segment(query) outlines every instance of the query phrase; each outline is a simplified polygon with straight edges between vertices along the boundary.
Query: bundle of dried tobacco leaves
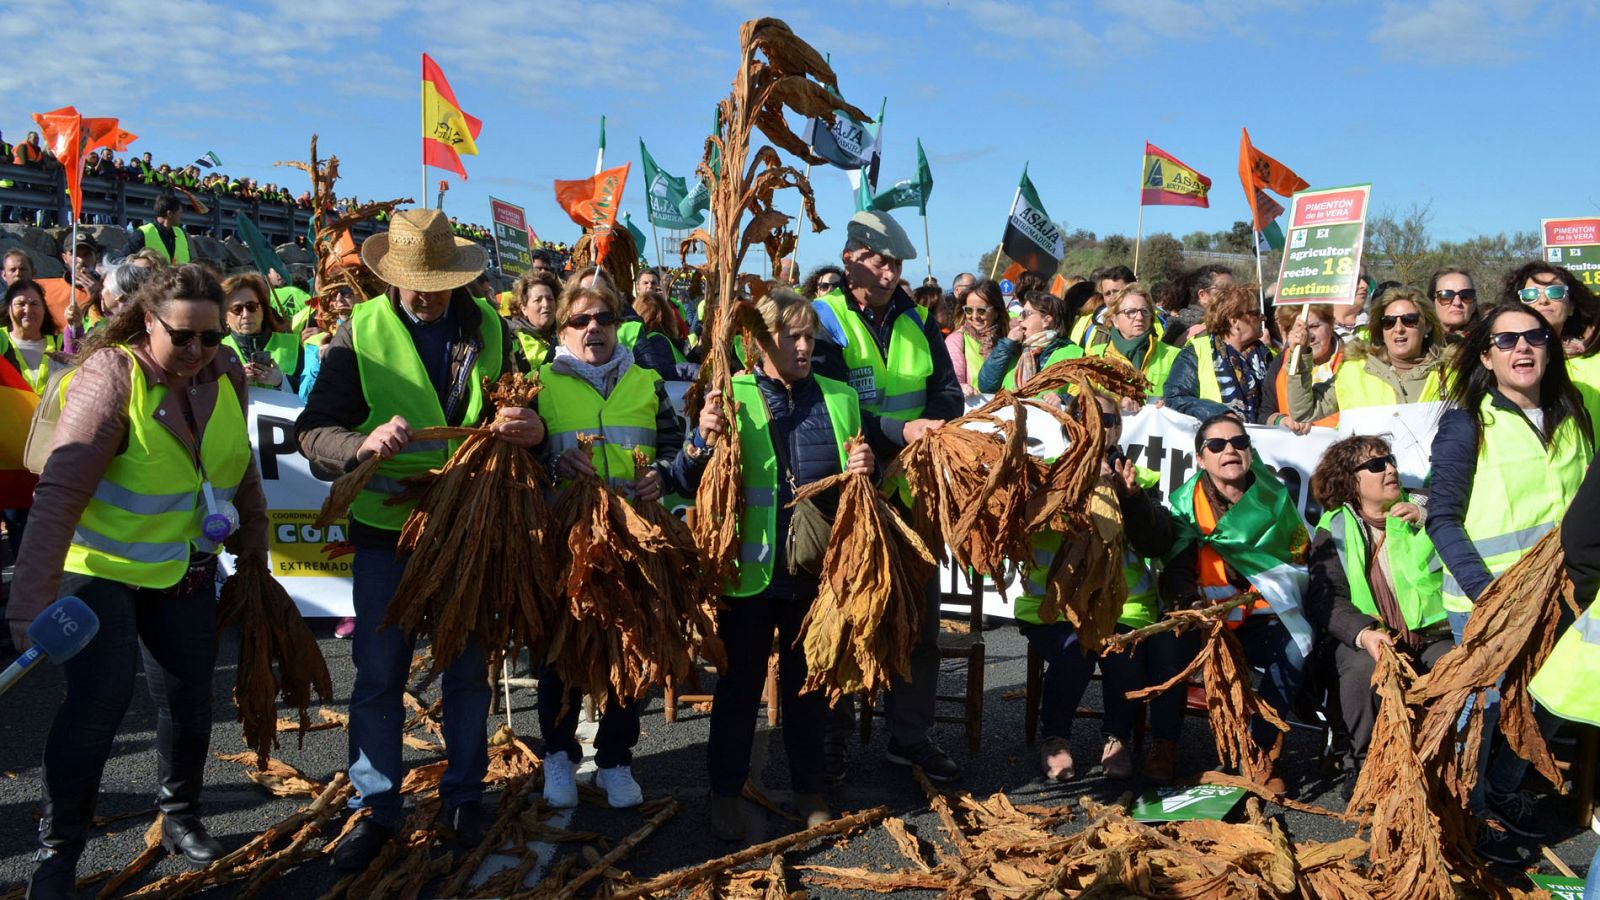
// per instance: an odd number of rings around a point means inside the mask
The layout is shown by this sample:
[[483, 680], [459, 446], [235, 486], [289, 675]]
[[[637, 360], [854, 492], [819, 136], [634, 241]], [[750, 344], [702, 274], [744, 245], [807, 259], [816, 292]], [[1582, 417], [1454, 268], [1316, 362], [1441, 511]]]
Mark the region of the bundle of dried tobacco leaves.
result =
[[219, 629], [237, 625], [240, 629], [240, 647], [234, 694], [246, 745], [255, 752], [258, 766], [265, 766], [276, 739], [278, 697], [298, 710], [302, 729], [310, 724], [308, 711], [313, 688], [324, 703], [333, 696], [329, 672], [316, 641], [287, 591], [272, 577], [265, 559], [240, 557], [237, 570], [222, 586], [217, 616]]
[[[543, 494], [548, 478], [532, 452], [483, 431], [466, 436], [408, 519], [400, 537], [399, 550], [411, 554], [384, 623], [430, 637], [435, 672], [456, 658], [474, 635], [494, 666], [512, 646], [542, 652], [560, 608], [552, 590], [553, 572], [544, 544], [550, 518]], [[514, 372], [483, 386], [489, 401], [499, 408], [528, 408], [541, 388], [538, 381]]]
[[1125, 546], [1122, 516], [1114, 488], [1102, 482], [1096, 485], [1087, 502], [1088, 527], [1067, 534], [1046, 575], [1045, 594], [1037, 608], [1041, 622], [1053, 622], [1063, 615], [1070, 621], [1086, 651], [1096, 653], [1113, 633], [1128, 596], [1127, 582], [1123, 572]]
[[796, 503], [838, 486], [839, 501], [824, 560], [819, 594], [802, 623], [799, 641], [804, 647], [808, 673], [805, 690], [826, 690], [830, 700], [862, 690], [874, 691], [888, 687], [890, 674], [909, 677], [910, 653], [916, 641], [924, 603], [924, 590], [936, 562], [917, 533], [903, 523], [877, 493], [866, 475], [845, 473], [802, 486], [796, 494]]

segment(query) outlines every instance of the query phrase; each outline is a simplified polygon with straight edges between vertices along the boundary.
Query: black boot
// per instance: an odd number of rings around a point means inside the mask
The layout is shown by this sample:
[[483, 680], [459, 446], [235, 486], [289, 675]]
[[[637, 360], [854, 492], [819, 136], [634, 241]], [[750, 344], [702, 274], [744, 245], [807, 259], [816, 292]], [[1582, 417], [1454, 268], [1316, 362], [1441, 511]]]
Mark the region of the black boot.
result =
[[86, 832], [92, 813], [71, 811], [46, 799], [43, 803], [43, 816], [39, 824], [40, 848], [34, 856], [35, 867], [28, 881], [26, 897], [30, 900], [56, 900], [60, 898], [73, 898], [77, 896], [75, 888], [77, 863], [83, 849]]
[[[191, 866], [204, 867], [224, 855], [223, 847], [209, 833], [200, 819], [200, 796], [203, 785], [203, 766], [184, 765], [182, 773], [167, 754], [158, 751], [158, 762], [162, 781], [158, 792], [157, 805], [162, 814], [162, 846], [170, 853], [182, 856]], [[188, 747], [185, 757], [194, 755]]]
[[210, 835], [197, 815], [163, 815], [161, 846], [170, 853], [182, 856], [191, 866], [203, 867], [225, 855], [220, 843]]

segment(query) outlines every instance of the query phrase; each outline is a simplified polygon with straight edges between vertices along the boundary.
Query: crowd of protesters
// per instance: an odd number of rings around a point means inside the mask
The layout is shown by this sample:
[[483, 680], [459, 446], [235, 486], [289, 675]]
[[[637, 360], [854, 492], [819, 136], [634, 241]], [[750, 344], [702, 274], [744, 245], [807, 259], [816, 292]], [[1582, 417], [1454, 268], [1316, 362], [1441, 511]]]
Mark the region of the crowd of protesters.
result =
[[[497, 295], [483, 274], [487, 255], [435, 210], [404, 210], [387, 223], [396, 240], [363, 244], [362, 270], [389, 287], [371, 298], [309, 285], [298, 300], [273, 278], [178, 259], [178, 245], [158, 229], [134, 258], [104, 270], [88, 249], [92, 305], [75, 320], [55, 323], [24, 256], [5, 258], [7, 324], [0, 353], [38, 391], [67, 360], [58, 331], [76, 339], [85, 391], [68, 396], [50, 462], [4, 516], [18, 565], [8, 608], [14, 642], [33, 615], [69, 585], [107, 621], [131, 623], [144, 604], [172, 604], [164, 616], [102, 633], [68, 669], [69, 695], [48, 740], [36, 895], [71, 883], [93, 813], [95, 788], [133, 682], [103, 674], [131, 669], [136, 641], [192, 640], [162, 659], [149, 689], [212, 681], [215, 611], [198, 600], [213, 577], [217, 544], [180, 521], [156, 537], [120, 533], [153, 477], [125, 452], [163, 452], [141, 438], [172, 403], [193, 453], [160, 456], [172, 476], [226, 487], [241, 520], [228, 548], [242, 554], [264, 553], [265, 508], [242, 428], [246, 386], [299, 392], [307, 401], [295, 435], [315, 474], [330, 479], [375, 456], [379, 472], [352, 507], [355, 616], [340, 625], [356, 664], [349, 730], [356, 806], [372, 810], [339, 843], [333, 863], [357, 871], [382, 854], [400, 828], [402, 688], [416, 636], [380, 627], [405, 564], [394, 547], [411, 507], [400, 480], [444, 463], [446, 447], [405, 447], [414, 428], [485, 423], [541, 456], [562, 490], [577, 476], [603, 472], [637, 504], [695, 491], [711, 446], [737, 421], [747, 500], [741, 540], [756, 546], [726, 585], [717, 627], [729, 660], [716, 683], [706, 761], [712, 782], [709, 829], [731, 842], [747, 839], [741, 801], [768, 656], [778, 638], [784, 730], [796, 815], [813, 825], [833, 816], [825, 793], [847, 776], [853, 704], [799, 693], [805, 661], [793, 640], [820, 587], [788, 535], [798, 488], [844, 471], [877, 474], [907, 445], [961, 415], [974, 394], [1021, 391], [1056, 361], [1098, 355], [1128, 362], [1150, 380], [1149, 402], [1195, 419], [1195, 474], [1161, 501], [1152, 476], [1114, 447], [1135, 401], [1056, 394], [1053, 404], [1095, 403], [1113, 444], [1099, 471], [1124, 520], [1127, 597], [1117, 629], [1146, 626], [1169, 612], [1242, 600], [1226, 614], [1270, 704], [1291, 721], [1320, 721], [1337, 739], [1349, 793], [1371, 743], [1377, 707], [1370, 679], [1381, 648], [1394, 648], [1424, 670], [1462, 639], [1482, 591], [1563, 518], [1590, 475], [1600, 417], [1600, 303], [1569, 270], [1535, 260], [1481, 295], [1469, 271], [1445, 267], [1422, 286], [1360, 283], [1350, 302], [1264, 317], [1259, 291], [1222, 266], [1201, 266], [1171, 284], [1149, 287], [1120, 265], [1049, 282], [1025, 273], [1012, 288], [963, 272], [950, 291], [901, 279], [917, 250], [891, 214], [863, 211], [850, 220], [838, 263], [818, 267], [797, 289], [775, 284], [757, 304], [768, 334], [727, 398], [711, 390], [696, 421], [684, 423], [669, 404], [664, 383], [695, 379], [706, 348], [694, 338], [704, 311], [689, 273], [643, 268], [629, 285], [594, 267], [573, 271], [542, 249], [510, 289]], [[1069, 782], [1096, 766], [1109, 778], [1168, 784], [1186, 770], [1178, 748], [1186, 691], [1158, 693], [1144, 712], [1122, 696], [1181, 674], [1199, 650], [1194, 634], [1164, 634], [1129, 653], [1100, 656], [1083, 648], [1071, 623], [1039, 620], [1039, 599], [1065, 534], [1038, 532], [1016, 624], [1044, 665], [1038, 766], [1044, 778]], [[1358, 435], [1335, 442], [1315, 461], [1310, 490], [1325, 514], [1309, 529], [1277, 474], [1255, 455], [1251, 437], [1265, 427], [1303, 436], [1354, 409], [1436, 400], [1446, 403], [1433, 446], [1435, 476], [1422, 489], [1402, 489], [1393, 449], [1382, 436]], [[488, 822], [482, 801], [489, 694], [482, 647], [470, 646], [444, 674], [446, 758], [438, 825], [461, 849], [476, 846]], [[888, 760], [949, 784], [963, 768], [932, 739], [939, 659], [939, 585], [931, 581], [908, 672], [887, 691]], [[199, 818], [199, 768], [210, 732], [210, 690], [174, 701], [159, 737], [164, 841], [196, 864], [222, 852]], [[1473, 811], [1505, 826], [1480, 831], [1479, 854], [1521, 866], [1550, 821], [1522, 783], [1528, 766], [1508, 750], [1491, 711]], [[548, 670], [541, 675], [544, 799], [555, 808], [575, 805], [578, 703]], [[638, 705], [612, 702], [598, 724], [596, 785], [614, 808], [641, 803], [631, 752], [640, 732]], [[1099, 759], [1074, 759], [1070, 740], [1080, 701], [1097, 666], [1106, 684]], [[489, 410], [482, 384], [511, 370], [539, 372], [545, 388], [532, 409]], [[1265, 790], [1287, 796], [1295, 790], [1274, 729], [1258, 717], [1251, 734], [1276, 760]], [[207, 387], [205, 410], [143, 391], [145, 383]], [[118, 552], [162, 538], [183, 552], [148, 563]], [[1573, 550], [1574, 574], [1592, 595], [1593, 553]], [[1148, 714], [1150, 745], [1134, 758], [1137, 715]], [[1567, 526], [1574, 548], [1593, 528], [1581, 521]]]

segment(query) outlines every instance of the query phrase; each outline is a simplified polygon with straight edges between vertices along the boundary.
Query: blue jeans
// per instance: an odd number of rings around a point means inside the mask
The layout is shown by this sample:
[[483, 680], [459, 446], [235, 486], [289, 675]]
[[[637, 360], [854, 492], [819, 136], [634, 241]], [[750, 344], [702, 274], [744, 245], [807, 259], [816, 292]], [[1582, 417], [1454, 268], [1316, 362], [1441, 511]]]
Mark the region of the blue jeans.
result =
[[[353, 636], [352, 658], [357, 670], [350, 703], [349, 774], [358, 794], [349, 804], [352, 809], [367, 807], [376, 823], [393, 829], [401, 826], [403, 815], [399, 787], [403, 773], [401, 734], [405, 720], [403, 697], [417, 636], [382, 625], [407, 561], [388, 550], [356, 548], [353, 564], [356, 629]], [[441, 803], [446, 810], [481, 798], [487, 766], [486, 724], [491, 696], [485, 653], [475, 638], [470, 638], [460, 656], [444, 668], [442, 680], [444, 734], [448, 763], [440, 782]]]
[[[1241, 643], [1247, 664], [1264, 672], [1257, 686], [1259, 696], [1287, 721], [1295, 717], [1296, 702], [1303, 683], [1305, 660], [1294, 646], [1290, 634], [1276, 615], [1252, 615], [1233, 634]], [[1163, 633], [1151, 639], [1151, 683], [1161, 683], [1177, 675], [1198, 653], [1202, 636], [1194, 630], [1179, 634]], [[1185, 688], [1179, 684], [1160, 698], [1172, 706], [1153, 707], [1152, 730], [1157, 739], [1174, 739], [1180, 726]], [[1256, 717], [1251, 724], [1252, 736], [1259, 745], [1270, 748], [1281, 733], [1261, 717]], [[1176, 706], [1176, 715], [1168, 710]]]
[[[1072, 625], [1064, 621], [1045, 624], [1019, 624], [1019, 630], [1045, 663], [1040, 716], [1041, 737], [1057, 737], [1070, 740], [1072, 722], [1086, 688], [1098, 663], [1103, 673], [1102, 698], [1103, 704], [1102, 733], [1126, 742], [1130, 740], [1135, 720], [1136, 702], [1126, 699], [1126, 692], [1143, 687], [1146, 657], [1142, 645], [1123, 652], [1094, 656], [1084, 650]], [[1125, 633], [1129, 628], [1118, 625], [1116, 631]], [[1171, 735], [1157, 735], [1162, 738], [1177, 739]]]
[[1598, 847], [1588, 870], [1583, 897], [1587, 900], [1600, 900], [1600, 849]]

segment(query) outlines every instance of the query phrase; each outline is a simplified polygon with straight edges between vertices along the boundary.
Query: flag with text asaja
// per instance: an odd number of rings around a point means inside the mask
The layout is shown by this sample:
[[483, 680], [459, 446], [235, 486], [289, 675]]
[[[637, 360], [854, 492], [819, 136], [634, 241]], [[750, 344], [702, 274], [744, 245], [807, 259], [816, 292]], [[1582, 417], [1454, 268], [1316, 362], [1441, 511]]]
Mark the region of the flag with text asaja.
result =
[[1282, 207], [1273, 202], [1276, 212], [1259, 204], [1259, 198], [1266, 197], [1262, 190], [1269, 190], [1283, 197], [1290, 197], [1296, 192], [1308, 188], [1309, 184], [1290, 169], [1270, 156], [1254, 148], [1247, 130], [1241, 128], [1239, 171], [1242, 186], [1252, 211], [1253, 227], [1258, 232], [1265, 230], [1267, 224], [1281, 214]]
[[621, 166], [605, 170], [589, 178], [569, 181], [556, 180], [554, 186], [557, 202], [576, 225], [595, 234], [597, 263], [604, 258], [610, 246], [619, 211], [622, 194], [630, 168], [629, 162]]
[[1060, 229], [1050, 218], [1039, 199], [1036, 189], [1029, 178], [1025, 166], [1003, 237], [1002, 248], [1005, 254], [1020, 264], [1027, 270], [1047, 279], [1056, 272], [1064, 252], [1064, 237]]
[[78, 220], [81, 214], [81, 182], [83, 171], [83, 161], [89, 152], [103, 148], [109, 148], [117, 152], [124, 151], [137, 137], [121, 128], [116, 118], [83, 118], [72, 105], [44, 113], [34, 114], [33, 118], [38, 126], [43, 144], [62, 165], [74, 221]]
[[692, 208], [687, 215], [683, 209], [690, 195], [684, 178], [671, 175], [658, 166], [641, 139], [640, 146], [643, 170], [644, 188], [647, 192], [648, 216], [652, 224], [671, 230], [687, 230], [704, 225], [704, 216]]
[[482, 122], [462, 110], [442, 71], [426, 52], [422, 56], [422, 80], [421, 91], [423, 164], [456, 172], [464, 180], [468, 177], [459, 155], [479, 155], [475, 141], [481, 131]]
[[1208, 196], [1211, 180], [1154, 145], [1146, 141], [1143, 162], [1143, 178], [1141, 186], [1141, 205], [1182, 205], [1209, 208]]

